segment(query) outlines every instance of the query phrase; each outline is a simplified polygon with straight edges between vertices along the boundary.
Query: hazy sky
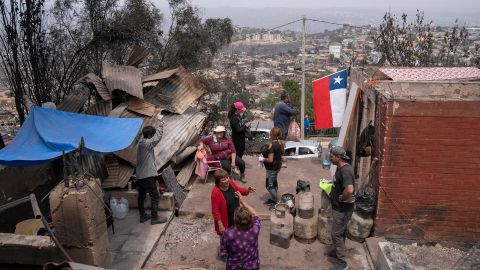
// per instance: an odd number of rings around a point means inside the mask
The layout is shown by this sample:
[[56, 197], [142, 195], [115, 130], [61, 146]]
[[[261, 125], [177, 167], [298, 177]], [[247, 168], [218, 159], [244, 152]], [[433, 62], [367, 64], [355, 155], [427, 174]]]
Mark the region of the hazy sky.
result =
[[[327, 6], [340, 6], [368, 8], [376, 8], [388, 9], [389, 7], [394, 8], [418, 8], [426, 11], [429, 9], [463, 9], [471, 11], [476, 9], [480, 13], [480, 0], [394, 0], [343, 0], [339, 1], [299, 0], [192, 0], [192, 3], [198, 6], [209, 8], [214, 7], [230, 6], [233, 7], [249, 7], [253, 8], [262, 7], [278, 7], [301, 8], [321, 8]], [[162, 0], [156, 0], [156, 2], [160, 2]]]

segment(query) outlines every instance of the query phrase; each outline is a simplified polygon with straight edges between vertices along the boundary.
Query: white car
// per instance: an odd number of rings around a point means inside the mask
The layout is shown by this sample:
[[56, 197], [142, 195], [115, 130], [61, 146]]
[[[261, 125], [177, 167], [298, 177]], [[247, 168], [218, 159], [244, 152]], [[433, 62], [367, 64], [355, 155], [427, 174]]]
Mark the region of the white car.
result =
[[322, 148], [320, 142], [312, 140], [302, 140], [299, 142], [287, 141], [285, 147], [285, 157], [291, 159], [316, 158], [321, 157], [322, 152]]

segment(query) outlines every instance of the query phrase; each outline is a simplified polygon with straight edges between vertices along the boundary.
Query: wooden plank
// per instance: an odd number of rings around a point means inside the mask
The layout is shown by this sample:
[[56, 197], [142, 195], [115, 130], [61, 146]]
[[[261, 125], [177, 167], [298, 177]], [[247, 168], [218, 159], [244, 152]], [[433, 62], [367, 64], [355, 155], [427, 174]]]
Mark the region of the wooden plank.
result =
[[[354, 116], [355, 110], [358, 103], [360, 91], [356, 83], [355, 82], [351, 84], [349, 97], [348, 98], [347, 105], [344, 114], [344, 118], [342, 123], [342, 127], [340, 128], [340, 132], [337, 145], [340, 146], [345, 147], [346, 139], [346, 135], [348, 134], [352, 124], [352, 120], [356, 117]], [[332, 180], [336, 170], [336, 166], [332, 164], [331, 168], [330, 168]]]
[[169, 190], [173, 192], [176, 202], [177, 206], [179, 206], [182, 204], [186, 197], [185, 193], [184, 193], [182, 188], [179, 184], [173, 170], [170, 165], [164, 169], [161, 174], [162, 177]]
[[187, 163], [181, 170], [177, 176], [178, 183], [183, 187], [185, 187], [190, 179], [195, 168], [196, 163], [193, 157], [192, 159], [188, 160]]

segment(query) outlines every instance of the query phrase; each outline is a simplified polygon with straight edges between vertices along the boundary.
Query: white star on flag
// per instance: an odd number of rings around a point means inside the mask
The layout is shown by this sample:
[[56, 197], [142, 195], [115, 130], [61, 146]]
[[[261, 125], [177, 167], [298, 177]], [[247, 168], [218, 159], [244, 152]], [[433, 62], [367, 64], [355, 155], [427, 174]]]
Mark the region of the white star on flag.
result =
[[340, 84], [343, 79], [343, 78], [340, 77], [340, 74], [338, 77], [334, 78], [334, 84], [336, 84], [336, 83]]

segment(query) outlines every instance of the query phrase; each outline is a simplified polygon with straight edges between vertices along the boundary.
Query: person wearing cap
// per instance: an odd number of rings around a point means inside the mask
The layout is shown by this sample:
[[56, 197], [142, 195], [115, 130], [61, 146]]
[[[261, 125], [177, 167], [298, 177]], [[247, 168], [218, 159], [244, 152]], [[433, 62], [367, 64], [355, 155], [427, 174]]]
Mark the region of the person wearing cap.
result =
[[288, 105], [289, 103], [289, 98], [288, 94], [285, 92], [281, 95], [280, 99], [282, 99], [275, 105], [274, 112], [274, 127], [278, 127], [281, 130], [283, 138], [286, 138], [291, 119], [297, 112], [297, 110], [292, 108]]
[[233, 143], [231, 139], [226, 136], [226, 130], [224, 126], [217, 126], [213, 131], [213, 135], [202, 138], [201, 142], [210, 149], [211, 154], [207, 155], [207, 161], [217, 160], [221, 162], [221, 167], [230, 173], [238, 166], [240, 173], [240, 180], [245, 183], [245, 162], [239, 157], [237, 157], [235, 148]]
[[330, 150], [330, 160], [337, 168], [333, 180], [332, 190], [330, 196], [332, 207], [332, 238], [335, 248], [335, 250], [330, 251], [327, 255], [336, 259], [336, 264], [342, 269], [348, 269], [347, 263], [345, 259], [347, 250], [345, 246], [345, 242], [347, 225], [352, 215], [354, 207], [354, 196], [355, 176], [353, 168], [348, 162], [350, 158], [342, 147], [336, 146]]
[[252, 123], [245, 123], [245, 119], [244, 114], [247, 110], [242, 102], [238, 101], [231, 105], [230, 109], [228, 113], [228, 117], [232, 131], [232, 140], [236, 150], [236, 156], [242, 158], [245, 150], [245, 140], [247, 131], [250, 127]]

